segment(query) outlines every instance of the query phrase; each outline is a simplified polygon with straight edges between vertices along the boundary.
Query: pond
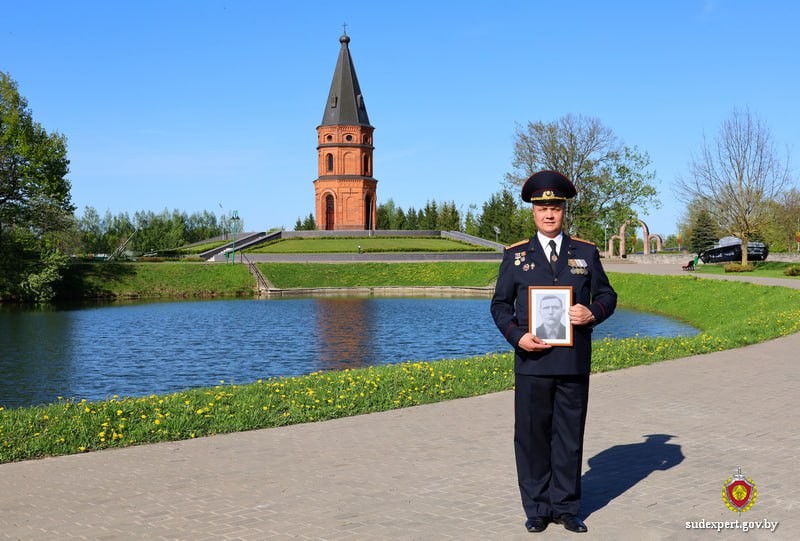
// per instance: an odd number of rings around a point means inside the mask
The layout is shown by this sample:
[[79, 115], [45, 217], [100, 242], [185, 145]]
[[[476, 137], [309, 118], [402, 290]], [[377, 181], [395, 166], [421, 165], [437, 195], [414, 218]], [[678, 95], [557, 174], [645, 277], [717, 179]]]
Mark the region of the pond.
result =
[[[246, 383], [277, 376], [294, 376], [322, 370], [337, 370], [380, 364], [465, 357], [511, 350], [491, 320], [487, 298], [318, 298], [252, 299], [110, 304], [89, 307], [36, 309], [0, 306], [0, 406], [16, 407], [55, 402], [60, 399], [102, 400], [117, 395], [121, 397], [170, 393], [193, 387]], [[650, 314], [618, 309], [614, 316], [595, 329], [594, 338], [643, 336], [692, 336], [699, 331], [676, 320]]]

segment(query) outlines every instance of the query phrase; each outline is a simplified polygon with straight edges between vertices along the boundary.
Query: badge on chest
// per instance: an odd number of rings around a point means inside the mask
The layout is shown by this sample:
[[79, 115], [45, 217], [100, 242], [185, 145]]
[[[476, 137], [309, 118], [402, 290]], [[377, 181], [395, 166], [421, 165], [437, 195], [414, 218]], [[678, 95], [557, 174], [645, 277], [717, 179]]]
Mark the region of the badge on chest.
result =
[[527, 252], [524, 251], [522, 252], [515, 253], [515, 258], [514, 265], [520, 267], [522, 271], [526, 272], [535, 268], [535, 264], [531, 262], [531, 263], [526, 262]]
[[588, 275], [588, 263], [583, 259], [569, 259], [568, 263], [571, 273], [577, 275]]

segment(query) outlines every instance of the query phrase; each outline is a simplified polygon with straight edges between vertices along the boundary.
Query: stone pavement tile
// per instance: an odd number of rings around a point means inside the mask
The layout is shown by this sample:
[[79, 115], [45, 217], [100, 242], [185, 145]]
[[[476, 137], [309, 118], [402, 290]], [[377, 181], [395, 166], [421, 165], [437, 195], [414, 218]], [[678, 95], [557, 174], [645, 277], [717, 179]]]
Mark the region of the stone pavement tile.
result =
[[[751, 520], [779, 520], [788, 530], [797, 528], [795, 516], [800, 501], [795, 492], [781, 487], [800, 482], [797, 468], [787, 458], [795, 454], [800, 445], [797, 416], [792, 409], [790, 395], [797, 387], [799, 370], [793, 354], [800, 345], [797, 335], [755, 346], [675, 361], [593, 376], [585, 457], [588, 468], [584, 477], [584, 501], [598, 508], [598, 517], [612, 506], [628, 514], [627, 521], [646, 525], [655, 519], [664, 520], [665, 537], [686, 535], [685, 520], [736, 520], [737, 515], [723, 506], [721, 496], [723, 482], [741, 465], [759, 487], [759, 497], [753, 509], [741, 516]], [[651, 461], [650, 474], [643, 480], [634, 475], [620, 480], [616, 499], [604, 492], [592, 497], [595, 484], [592, 466], [614, 440], [619, 444], [629, 440], [631, 450], [652, 433], [671, 435], [671, 439], [648, 449], [645, 444], [640, 455]], [[618, 458], [598, 463], [598, 485], [621, 475], [620, 470], [609, 465], [620, 460], [635, 467], [636, 453], [626, 453], [624, 448], [617, 451]], [[596, 424], [605, 424], [609, 413], [614, 415], [612, 435], [596, 438]], [[680, 462], [659, 472], [659, 460], [665, 467], [677, 457]], [[692, 531], [689, 539], [711, 533]], [[759, 538], [765, 532], [749, 532], [748, 537]], [[670, 445], [680, 445], [680, 455], [669, 449]], [[592, 524], [594, 514], [586, 522]], [[605, 380], [617, 380], [610, 385]]]

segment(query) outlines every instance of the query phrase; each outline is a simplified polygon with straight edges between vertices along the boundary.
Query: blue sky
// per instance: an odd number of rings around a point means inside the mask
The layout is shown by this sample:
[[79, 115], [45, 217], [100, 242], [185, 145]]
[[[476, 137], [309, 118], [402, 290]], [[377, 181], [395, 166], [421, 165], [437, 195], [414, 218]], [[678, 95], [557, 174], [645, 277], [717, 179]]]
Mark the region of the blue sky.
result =
[[[80, 215], [88, 205], [103, 213], [170, 210], [227, 212], [237, 209], [248, 231], [292, 226], [313, 211], [313, 180], [317, 177], [316, 128], [321, 121], [345, 23], [351, 39], [350, 49], [375, 135], [374, 171], [380, 204], [391, 198], [404, 209], [423, 207], [428, 200], [453, 201], [464, 211], [489, 199], [511, 167], [515, 129], [532, 121], [554, 121], [568, 113], [597, 117], [624, 142], [650, 154], [663, 208], [640, 210], [652, 233], [673, 234], [683, 210], [672, 187], [706, 136], [712, 139], [735, 108], [747, 108], [767, 124], [780, 152], [800, 148], [800, 71], [798, 27], [800, 4], [792, 1], [707, 0], [625, 1], [366, 2], [278, 1], [92, 1], [74, 2], [31, 0], [5, 4], [0, 22], [0, 68], [16, 80], [38, 123], [67, 136], [73, 199]], [[796, 178], [797, 156], [789, 161]]]

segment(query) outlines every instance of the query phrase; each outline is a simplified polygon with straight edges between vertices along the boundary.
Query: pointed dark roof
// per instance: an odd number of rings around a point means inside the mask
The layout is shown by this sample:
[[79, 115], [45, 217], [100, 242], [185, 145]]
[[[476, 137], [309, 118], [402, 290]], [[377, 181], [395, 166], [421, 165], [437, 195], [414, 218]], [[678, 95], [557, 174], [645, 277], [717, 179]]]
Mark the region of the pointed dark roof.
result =
[[345, 33], [339, 39], [341, 46], [332, 82], [321, 125], [370, 125], [365, 105], [349, 50], [350, 37]]

